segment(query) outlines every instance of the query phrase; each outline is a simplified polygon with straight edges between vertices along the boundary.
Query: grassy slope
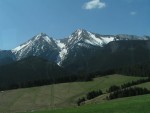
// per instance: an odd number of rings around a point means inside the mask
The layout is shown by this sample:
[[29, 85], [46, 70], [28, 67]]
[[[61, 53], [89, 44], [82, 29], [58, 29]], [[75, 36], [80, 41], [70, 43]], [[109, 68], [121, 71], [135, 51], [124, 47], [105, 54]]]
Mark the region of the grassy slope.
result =
[[150, 82], [148, 82], [141, 84], [135, 86], [140, 87], [146, 88], [150, 90]]
[[88, 91], [96, 89], [101, 89], [105, 92], [111, 85], [119, 85], [123, 83], [138, 79], [140, 78], [138, 77], [133, 77], [118, 75], [112, 75], [108, 76], [96, 78], [95, 77], [94, 81], [86, 82], [81, 82], [67, 83], [52, 85], [45, 86], [39, 87], [29, 88], [14, 90], [2, 92], [0, 92], [0, 113], [3, 112], [8, 112], [25, 111], [29, 111], [34, 109], [38, 110], [39, 109], [43, 109], [48, 108], [55, 105], [57, 107], [65, 107], [72, 106], [76, 105], [76, 100], [86, 94]]
[[[150, 94], [148, 95], [137, 96], [124, 98], [109, 101], [102, 103], [96, 104], [92, 104], [86, 105], [76, 108], [63, 109], [51, 110], [35, 112], [31, 112], [33, 113], [149, 113], [150, 109], [149, 105], [150, 103]], [[30, 112], [26, 112], [29, 113], [30, 113]]]

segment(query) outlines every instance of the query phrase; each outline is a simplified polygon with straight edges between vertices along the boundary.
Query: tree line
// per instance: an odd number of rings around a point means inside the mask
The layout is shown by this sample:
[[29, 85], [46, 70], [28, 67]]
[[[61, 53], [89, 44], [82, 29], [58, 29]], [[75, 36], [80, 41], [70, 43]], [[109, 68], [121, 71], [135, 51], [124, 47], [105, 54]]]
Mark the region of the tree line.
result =
[[90, 100], [103, 94], [104, 93], [100, 90], [96, 90], [98, 91], [92, 91], [87, 93], [86, 96], [78, 99], [77, 104], [79, 106], [87, 100]]
[[150, 61], [146, 61], [148, 62], [137, 63], [139, 64], [133, 64], [127, 65], [120, 67], [122, 66], [118, 67], [114, 67], [103, 70], [96, 71], [92, 73], [89, 74], [92, 76], [102, 76], [114, 74], [120, 74], [130, 76], [135, 76], [146, 77], [150, 77]]
[[147, 82], [150, 82], [150, 78], [145, 78], [147, 79], [141, 79], [134, 81], [125, 83], [119, 86], [115, 85], [110, 86], [108, 90], [107, 91], [109, 94], [110, 92], [109, 96], [106, 97], [106, 99], [110, 100], [112, 99], [124, 97], [136, 96], [137, 95], [149, 94], [150, 92], [150, 90], [146, 89], [148, 88], [133, 87], [132, 86]]
[[118, 68], [115, 72], [117, 73], [126, 75], [131, 76], [139, 76], [146, 77], [150, 77], [150, 62], [146, 62], [146, 63], [131, 65], [132, 66], [124, 66], [126, 67]]
[[150, 77], [148, 77], [148, 78], [136, 80], [137, 81], [128, 82], [123, 84], [119, 86], [115, 85], [110, 86], [110, 88], [106, 91], [109, 93], [119, 90], [130, 87], [136, 85], [147, 82], [150, 82]]
[[129, 87], [131, 88], [127, 88], [115, 91], [109, 94], [109, 96], [105, 97], [109, 100], [118, 98], [127, 97], [139, 95], [149, 94], [150, 92], [150, 90], [146, 89], [148, 88], [133, 87]]
[[89, 76], [77, 75], [67, 75], [69, 76], [55, 77], [50, 77], [46, 79], [30, 80], [28, 80], [23, 82], [17, 81], [19, 82], [14, 82], [10, 83], [6, 86], [0, 85], [0, 91], [15, 89], [22, 88], [26, 88], [39, 86], [48, 85], [60, 83], [73, 82], [89, 81], [92, 81], [93, 79], [93, 77], [88, 75]]

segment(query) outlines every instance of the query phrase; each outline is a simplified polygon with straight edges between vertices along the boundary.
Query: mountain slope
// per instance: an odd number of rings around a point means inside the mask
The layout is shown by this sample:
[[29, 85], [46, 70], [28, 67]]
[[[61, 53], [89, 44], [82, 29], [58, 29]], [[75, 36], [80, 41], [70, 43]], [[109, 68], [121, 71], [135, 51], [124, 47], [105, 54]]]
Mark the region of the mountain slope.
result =
[[[139, 37], [141, 36], [129, 35], [102, 35], [90, 32], [83, 29], [78, 29], [67, 38], [62, 40], [63, 43], [65, 43], [66, 53], [68, 53], [63, 56], [65, 56], [61, 62], [60, 61], [60, 65], [65, 67], [67, 65], [72, 62], [80, 62], [81, 59], [81, 62], [85, 61], [85, 59], [87, 59], [91, 57], [95, 54], [100, 53], [100, 55], [102, 51], [101, 50], [102, 48], [105, 52], [105, 46], [112, 42], [125, 41], [134, 41], [138, 40], [141, 41], [143, 40], [148, 41], [150, 38], [147, 36]], [[73, 67], [78, 68], [79, 65], [73, 65]], [[85, 67], [85, 63], [81, 65], [84, 65]]]
[[104, 36], [90, 32], [83, 29], [79, 29], [77, 30], [71, 34], [68, 38], [62, 39], [61, 42], [65, 44], [63, 51], [62, 50], [63, 55], [62, 53], [63, 58], [59, 63], [59, 65], [63, 65], [66, 61], [68, 58], [69, 60], [71, 56], [73, 60], [74, 59], [77, 53], [76, 51], [82, 51], [83, 48], [90, 49], [94, 47], [98, 47], [100, 48], [112, 41], [114, 41], [115, 37], [116, 36], [108, 35], [102, 35]]
[[0, 65], [8, 64], [11, 63], [15, 61], [15, 55], [9, 50], [0, 50]]
[[23, 87], [37, 86], [41, 84], [42, 85], [53, 83], [55, 83], [58, 78], [62, 78], [68, 76], [66, 77], [70, 76], [70, 74], [62, 68], [57, 65], [56, 63], [48, 61], [48, 60], [43, 59], [36, 57], [29, 57], [24, 59], [8, 65], [0, 66], [0, 88], [1, 90], [10, 89], [16, 88]]
[[99, 71], [99, 72], [117, 68], [134, 64], [139, 63], [150, 61], [150, 46], [149, 48], [150, 41], [144, 40], [130, 40], [126, 41], [122, 40], [124, 41], [117, 41], [111, 42], [103, 47], [92, 47], [89, 49], [84, 47], [79, 49], [77, 47], [72, 50], [71, 51], [67, 59], [65, 59], [62, 65], [65, 68], [72, 71], [80, 73], [85, 74], [91, 73]]

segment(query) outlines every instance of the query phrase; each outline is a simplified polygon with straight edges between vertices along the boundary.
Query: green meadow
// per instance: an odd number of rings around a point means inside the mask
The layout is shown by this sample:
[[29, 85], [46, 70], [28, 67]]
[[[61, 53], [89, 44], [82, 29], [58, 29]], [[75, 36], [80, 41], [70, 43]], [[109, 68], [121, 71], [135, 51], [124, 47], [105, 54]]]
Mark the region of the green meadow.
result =
[[[96, 90], [100, 89], [105, 93], [108, 88], [112, 85], [120, 85], [124, 83], [129, 82], [133, 80], [137, 80], [141, 78], [142, 77], [135, 77], [119, 75], [115, 74], [116, 75], [110, 75], [102, 77], [98, 77], [93, 80], [94, 81], [84, 82], [78, 82], [66, 83], [56, 84], [38, 87], [20, 89], [5, 91], [0, 92], [0, 113], [7, 113], [20, 112], [35, 111], [39, 111], [48, 109], [48, 111], [38, 112], [36, 113], [47, 113], [52, 112], [73, 113], [77, 112], [86, 113], [104, 113], [108, 111], [106, 110], [112, 110], [112, 112], [117, 113], [122, 113], [120, 110], [124, 111], [123, 113], [129, 113], [127, 111], [125, 112], [123, 109], [127, 108], [131, 109], [131, 104], [136, 104], [132, 106], [137, 110], [136, 106], [138, 107], [139, 103], [146, 107], [147, 102], [149, 102], [148, 99], [150, 97], [149, 95], [145, 96], [130, 98], [113, 100], [114, 101], [108, 101], [104, 98], [106, 98], [106, 94], [103, 95], [92, 100], [88, 102], [87, 100], [87, 104], [80, 107], [79, 106], [78, 108], [76, 103], [77, 99], [82, 97], [86, 95], [89, 91]], [[116, 108], [117, 110], [118, 108], [119, 112], [115, 112]], [[52, 110], [50, 109], [58, 109], [56, 110], [50, 111]], [[128, 110], [130, 111], [134, 111], [134, 109], [132, 110]]]

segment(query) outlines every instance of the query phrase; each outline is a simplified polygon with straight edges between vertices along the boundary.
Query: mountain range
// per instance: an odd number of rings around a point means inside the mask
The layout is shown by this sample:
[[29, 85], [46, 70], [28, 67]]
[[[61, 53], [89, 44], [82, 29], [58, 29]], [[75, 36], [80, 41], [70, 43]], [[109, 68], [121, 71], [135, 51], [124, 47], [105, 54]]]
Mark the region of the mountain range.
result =
[[[86, 48], [90, 49], [96, 47], [102, 48], [103, 47], [109, 43], [114, 41], [117, 42], [121, 41], [122, 40], [126, 41], [129, 40], [150, 40], [150, 38], [149, 36], [145, 36], [141, 37], [133, 35], [102, 35], [95, 33], [90, 32], [83, 29], [78, 29], [68, 37], [64, 39], [57, 40], [51, 37], [44, 33], [41, 33], [35, 36], [26, 42], [15, 48], [11, 50], [4, 50], [6, 51], [1, 50], [0, 53], [0, 60], [1, 62], [3, 61], [4, 62], [4, 59], [11, 59], [15, 61], [17, 61], [21, 60], [30, 56], [36, 56], [44, 58], [48, 60], [56, 62], [57, 64], [61, 66], [66, 59], [68, 59], [68, 57], [74, 50], [74, 56], [76, 53], [75, 51], [78, 47], [78, 49], [82, 48]], [[0, 64], [4, 64], [6, 63], [0, 63]]]
[[[47, 75], [53, 76], [43, 72], [49, 69], [49, 73], [52, 73], [56, 77], [60, 76], [83, 75], [102, 72], [109, 70], [118, 68], [139, 63], [150, 61], [150, 36], [144, 36], [126, 35], [122, 34], [118, 35], [102, 35], [95, 33], [90, 32], [83, 29], [78, 29], [66, 38], [57, 40], [51, 37], [44, 33], [41, 33], [35, 36], [26, 42], [15, 48], [11, 50], [0, 50], [0, 74], [1, 82], [0, 86], [3, 85], [7, 90], [9, 86], [19, 81], [25, 82], [26, 85], [30, 80], [35, 81], [40, 80], [36, 78], [40, 78], [41, 80], [46, 79]], [[6, 79], [14, 77], [13, 82], [9, 81], [9, 85], [4, 82], [8, 80]], [[46, 63], [47, 61], [50, 65], [48, 69], [44, 65], [48, 64]], [[59, 74], [55, 72], [61, 72]]]

